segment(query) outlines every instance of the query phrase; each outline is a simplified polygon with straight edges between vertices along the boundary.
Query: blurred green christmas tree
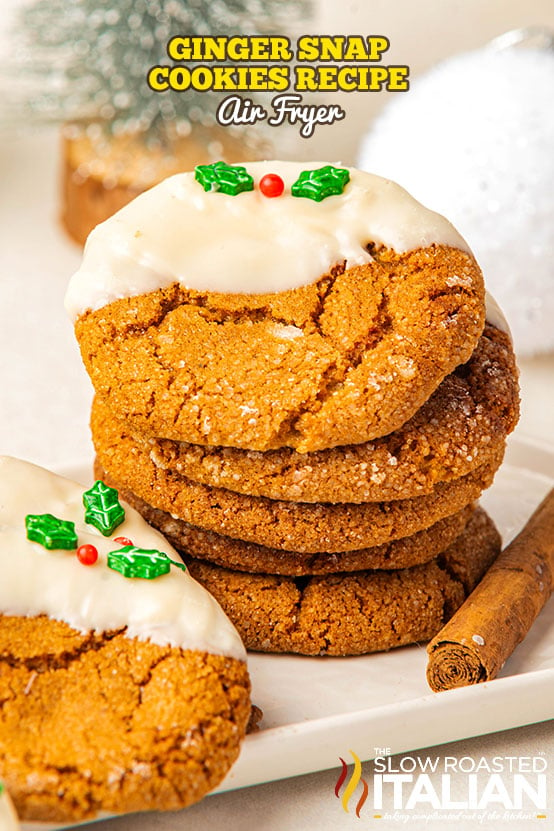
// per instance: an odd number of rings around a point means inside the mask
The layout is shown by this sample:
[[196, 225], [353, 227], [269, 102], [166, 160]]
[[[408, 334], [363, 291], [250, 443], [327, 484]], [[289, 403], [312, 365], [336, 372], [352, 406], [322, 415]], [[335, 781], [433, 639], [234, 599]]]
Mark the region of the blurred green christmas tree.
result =
[[[217, 104], [226, 93], [196, 91], [155, 93], [146, 84], [148, 68], [168, 62], [165, 46], [172, 36], [277, 34], [289, 31], [309, 12], [310, 0], [138, 0], [36, 0], [23, 8], [19, 17], [16, 67], [20, 82], [16, 87], [25, 118], [53, 122], [97, 122], [112, 134], [144, 132], [163, 136], [169, 123], [173, 134], [187, 135], [195, 122], [208, 126], [214, 122]], [[268, 94], [252, 92], [247, 94], [252, 100], [267, 98]]]
[[[141, 192], [167, 176], [218, 159], [234, 162], [271, 155], [273, 142], [269, 140], [270, 128], [241, 126], [221, 128], [215, 120], [218, 103], [229, 92], [171, 91], [154, 93], [146, 83], [150, 67], [171, 63], [166, 52], [168, 40], [176, 36], [240, 36], [284, 34], [291, 36], [311, 9], [310, 0], [101, 0], [33, 0], [22, 9], [14, 38], [15, 58], [11, 63], [15, 76], [9, 90], [15, 97], [11, 118], [20, 124], [51, 123], [63, 125], [62, 221], [72, 238], [83, 244], [90, 230]], [[250, 100], [268, 103], [274, 92], [247, 92]], [[287, 140], [280, 131], [280, 156]]]

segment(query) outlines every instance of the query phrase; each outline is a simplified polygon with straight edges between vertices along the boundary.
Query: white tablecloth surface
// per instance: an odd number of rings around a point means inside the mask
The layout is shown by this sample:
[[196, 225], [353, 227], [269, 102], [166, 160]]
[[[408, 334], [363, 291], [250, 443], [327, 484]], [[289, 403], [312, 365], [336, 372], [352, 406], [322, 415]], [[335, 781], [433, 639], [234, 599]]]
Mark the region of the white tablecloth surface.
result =
[[[57, 134], [48, 132], [3, 140], [0, 156], [1, 199], [0, 204], [0, 379], [0, 453], [18, 456], [57, 469], [93, 459], [87, 425], [92, 390], [81, 364], [71, 326], [62, 307], [67, 280], [80, 261], [80, 250], [65, 236], [58, 222], [59, 202], [57, 182], [59, 159]], [[181, 814], [148, 814], [102, 821], [101, 831], [180, 831], [186, 829], [221, 831], [261, 828], [269, 830], [361, 828], [371, 820], [345, 813], [334, 793], [337, 770], [323, 772], [210, 797]], [[438, 747], [433, 754], [480, 757], [544, 755], [549, 762], [548, 779], [550, 815], [542, 822], [536, 819], [486, 820], [478, 824], [484, 829], [554, 827], [554, 721]], [[551, 443], [554, 424], [554, 355], [520, 361], [523, 405], [518, 433]], [[379, 829], [400, 828], [401, 819], [379, 819]], [[458, 829], [475, 828], [475, 819], [447, 825]], [[408, 821], [407, 827], [425, 827]], [[441, 823], [429, 822], [430, 827], [441, 827]]]

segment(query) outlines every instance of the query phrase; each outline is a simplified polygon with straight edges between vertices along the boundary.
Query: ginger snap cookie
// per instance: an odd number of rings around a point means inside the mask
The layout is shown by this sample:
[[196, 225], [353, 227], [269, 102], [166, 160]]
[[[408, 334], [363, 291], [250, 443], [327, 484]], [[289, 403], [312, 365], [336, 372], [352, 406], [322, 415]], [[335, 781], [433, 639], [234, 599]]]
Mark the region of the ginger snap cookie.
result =
[[[263, 451], [289, 446], [302, 453], [363, 442], [391, 433], [411, 418], [450, 372], [470, 358], [483, 329], [485, 314], [483, 279], [479, 267], [463, 239], [444, 218], [422, 207], [395, 183], [354, 169], [287, 162], [253, 162], [244, 166], [210, 165], [170, 178], [140, 196], [90, 234], [82, 266], [70, 282], [66, 304], [73, 318], [82, 356], [96, 391], [138, 432], [158, 438]], [[283, 194], [272, 198], [262, 183], [271, 172], [283, 181]]]
[[184, 556], [192, 573], [217, 599], [236, 626], [249, 650], [268, 652], [293, 652], [306, 655], [357, 655], [429, 640], [439, 631], [473, 589], [500, 551], [500, 538], [492, 522], [482, 510], [478, 509], [459, 538], [433, 561], [407, 569], [392, 571], [363, 571], [347, 574], [295, 578], [263, 574], [248, 574], [220, 567]]
[[[367, 569], [392, 569], [405, 568], [432, 560], [461, 534], [474, 510], [473, 505], [469, 505], [454, 515], [444, 518], [433, 525], [408, 537], [404, 537], [378, 546], [354, 551], [327, 553], [300, 553], [265, 547], [194, 526], [152, 507], [129, 491], [120, 488], [121, 497], [139, 512], [147, 522], [161, 532], [177, 550], [193, 557], [235, 570], [248, 572], [298, 576], [357, 571]], [[110, 477], [98, 467], [97, 474], [110, 483]]]
[[361, 444], [301, 454], [289, 448], [263, 452], [204, 446], [146, 437], [152, 459], [159, 467], [176, 472], [200, 483], [251, 495], [305, 502], [357, 502], [392, 500], [429, 494], [438, 482], [450, 481], [465, 475], [479, 465], [489, 462], [516, 424], [519, 410], [517, 373], [512, 345], [508, 334], [488, 324], [471, 358], [443, 380], [437, 390], [409, 421], [390, 435]]
[[250, 714], [249, 682], [244, 649], [236, 630], [216, 602], [189, 574], [176, 552], [104, 483], [98, 481], [89, 490], [21, 460], [0, 457], [0, 559], [2, 570], [0, 591], [0, 774], [22, 819], [61, 822], [95, 817], [100, 811], [117, 812], [176, 809], [196, 801], [219, 783], [237, 756]]
[[355, 504], [302, 503], [256, 497], [202, 485], [160, 468], [153, 463], [147, 450], [130, 435], [127, 423], [114, 418], [109, 410], [96, 399], [91, 418], [92, 435], [97, 455], [97, 462], [116, 487], [128, 490], [152, 506], [195, 526], [268, 547], [304, 553], [350, 551], [375, 546], [416, 533], [457, 512], [476, 499], [491, 483], [503, 456], [504, 448], [500, 447], [490, 464], [479, 467], [453, 482], [438, 483], [431, 494], [406, 500]]

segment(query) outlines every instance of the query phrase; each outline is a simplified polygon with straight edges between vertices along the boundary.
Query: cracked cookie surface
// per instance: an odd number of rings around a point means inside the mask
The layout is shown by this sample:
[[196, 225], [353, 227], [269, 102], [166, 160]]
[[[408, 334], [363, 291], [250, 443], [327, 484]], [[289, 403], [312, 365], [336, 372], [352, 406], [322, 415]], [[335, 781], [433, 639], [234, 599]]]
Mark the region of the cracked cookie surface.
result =
[[155, 509], [129, 491], [119, 488], [120, 496], [140, 513], [148, 523], [161, 532], [178, 551], [230, 569], [254, 573], [267, 573], [297, 576], [356, 571], [366, 569], [393, 569], [410, 567], [433, 559], [461, 534], [473, 512], [473, 505], [469, 505], [460, 511], [409, 537], [404, 537], [375, 547], [347, 552], [317, 553], [304, 554], [265, 547], [206, 530], [172, 517], [169, 513]]
[[287, 446], [303, 452], [362, 442], [390, 433], [406, 422], [436, 389], [445, 376], [470, 358], [484, 326], [484, 293], [482, 276], [473, 256], [458, 249], [435, 245], [399, 255], [388, 249], [374, 249], [372, 263], [347, 269], [340, 265], [311, 285], [273, 294], [223, 294], [185, 290], [178, 283], [137, 297], [121, 299], [79, 316], [75, 328], [84, 362], [95, 388], [134, 429], [147, 435], [202, 445], [219, 445], [264, 451]]
[[188, 557], [184, 558], [193, 576], [213, 594], [237, 628], [248, 650], [267, 652], [293, 652], [308, 655], [352, 655], [368, 653], [428, 640], [438, 632], [473, 589], [500, 551], [500, 538], [492, 522], [482, 509], [478, 509], [459, 538], [445, 551], [429, 563], [395, 571], [369, 571], [314, 577], [295, 578], [263, 574], [248, 574], [223, 568]]
[[516, 423], [519, 409], [517, 373], [511, 341], [507, 334], [488, 324], [470, 360], [444, 379], [436, 391], [409, 421], [392, 434], [366, 443], [302, 454], [288, 448], [264, 452], [204, 446], [153, 438], [142, 439], [148, 444], [153, 461], [161, 468], [171, 470], [203, 484], [270, 498], [311, 502], [357, 502], [391, 500], [429, 494], [438, 482], [456, 479], [491, 459]]
[[82, 634], [65, 623], [45, 617], [17, 617], [0, 615], [0, 777], [5, 781], [20, 815], [28, 820], [67, 821], [93, 817], [99, 810], [117, 812], [181, 808], [201, 798], [222, 779], [238, 754], [250, 714], [249, 681], [244, 661], [128, 638], [123, 631]]
[[500, 448], [491, 462], [454, 481], [437, 484], [431, 494], [412, 499], [356, 504], [300, 503], [238, 494], [228, 490], [201, 485], [169, 471], [162, 470], [153, 463], [147, 450], [130, 435], [127, 422], [117, 420], [106, 410], [94, 409], [91, 420], [92, 434], [97, 456], [96, 471], [115, 487], [131, 491], [150, 505], [195, 526], [268, 547], [304, 553], [350, 551], [375, 546], [416, 533], [457, 512], [478, 498], [491, 483], [503, 456], [504, 446]]

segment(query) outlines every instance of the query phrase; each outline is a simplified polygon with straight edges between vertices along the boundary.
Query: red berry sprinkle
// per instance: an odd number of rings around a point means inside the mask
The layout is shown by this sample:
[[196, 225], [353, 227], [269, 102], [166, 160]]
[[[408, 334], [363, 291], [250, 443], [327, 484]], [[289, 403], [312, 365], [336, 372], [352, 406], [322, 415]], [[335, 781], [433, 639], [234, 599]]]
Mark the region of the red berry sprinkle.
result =
[[113, 541], [121, 545], [125, 546], [129, 545], [133, 546], [133, 542], [128, 538], [124, 536], [119, 536], [113, 539]]
[[93, 565], [97, 561], [98, 557], [98, 551], [95, 546], [89, 544], [85, 544], [80, 546], [77, 550], [77, 557], [83, 565]]
[[259, 188], [263, 195], [269, 198], [278, 197], [284, 192], [284, 183], [281, 177], [276, 174], [270, 174], [263, 176], [259, 183]]

